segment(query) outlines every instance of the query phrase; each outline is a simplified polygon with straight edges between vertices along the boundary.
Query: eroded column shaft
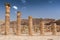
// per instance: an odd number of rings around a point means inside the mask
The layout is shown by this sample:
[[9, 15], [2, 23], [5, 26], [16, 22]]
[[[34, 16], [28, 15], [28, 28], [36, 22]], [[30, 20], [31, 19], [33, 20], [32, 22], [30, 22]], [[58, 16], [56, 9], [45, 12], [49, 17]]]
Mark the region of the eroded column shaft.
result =
[[32, 17], [30, 16], [28, 17], [28, 21], [29, 27], [28, 25], [29, 31], [29, 35], [33, 35], [33, 31], [32, 28], [33, 24], [32, 21]]
[[8, 3], [6, 3], [5, 8], [6, 6], [6, 10], [5, 21], [5, 34], [8, 34], [9, 33], [10, 21], [10, 4]]
[[52, 35], [56, 35], [57, 31], [56, 27], [57, 27], [56, 23], [54, 23], [52, 24], [52, 28], [51, 32], [52, 30]]
[[44, 35], [44, 21], [40, 21], [40, 34], [43, 35]]
[[16, 33], [16, 23], [14, 23], [13, 25], [13, 29], [12, 27], [14, 33]]
[[17, 32], [16, 30], [17, 33], [15, 34], [20, 35], [21, 33], [21, 14], [18, 10], [17, 15]]

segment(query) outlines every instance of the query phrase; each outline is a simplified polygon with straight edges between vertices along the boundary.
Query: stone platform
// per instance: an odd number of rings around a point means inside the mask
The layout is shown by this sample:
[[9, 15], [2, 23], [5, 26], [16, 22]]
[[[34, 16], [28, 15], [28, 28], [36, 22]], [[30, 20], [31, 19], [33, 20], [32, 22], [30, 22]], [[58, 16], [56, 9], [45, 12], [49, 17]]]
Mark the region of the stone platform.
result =
[[22, 36], [10, 35], [5, 35], [7, 36], [3, 35], [4, 36], [0, 35], [0, 40], [60, 40], [60, 36]]

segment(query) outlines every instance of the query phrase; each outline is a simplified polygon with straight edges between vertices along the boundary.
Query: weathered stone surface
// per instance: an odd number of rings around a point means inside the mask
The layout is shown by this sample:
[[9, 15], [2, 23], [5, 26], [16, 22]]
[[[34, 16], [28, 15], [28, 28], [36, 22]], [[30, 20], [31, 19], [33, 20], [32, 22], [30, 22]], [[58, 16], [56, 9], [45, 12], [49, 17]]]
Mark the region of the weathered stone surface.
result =
[[6, 10], [5, 21], [5, 35], [9, 34], [9, 30], [10, 24], [10, 6], [9, 5], [11, 4], [6, 3], [5, 8], [6, 6]]
[[17, 29], [16, 34], [19, 35], [21, 34], [21, 14], [18, 10], [17, 15]]
[[40, 23], [40, 35], [44, 35], [44, 21], [41, 20]]
[[32, 29], [33, 25], [32, 20], [32, 16], [29, 16], [28, 18], [28, 22], [29, 26], [28, 24], [29, 31], [29, 35], [33, 35], [33, 30]]
[[51, 32], [52, 30], [52, 35], [56, 35], [57, 31], [56, 27], [57, 27], [56, 23], [54, 23], [51, 25], [52, 29]]

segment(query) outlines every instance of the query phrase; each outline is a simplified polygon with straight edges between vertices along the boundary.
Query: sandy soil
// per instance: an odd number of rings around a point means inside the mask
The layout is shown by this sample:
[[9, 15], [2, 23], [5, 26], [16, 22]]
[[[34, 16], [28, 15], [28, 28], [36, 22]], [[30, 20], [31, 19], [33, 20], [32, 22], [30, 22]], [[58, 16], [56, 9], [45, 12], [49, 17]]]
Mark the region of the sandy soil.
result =
[[60, 36], [20, 36], [12, 35], [8, 35], [6, 36], [0, 36], [0, 40], [60, 40]]
[[[21, 36], [13, 35], [14, 34], [6, 35], [0, 35], [0, 40], [60, 40], [60, 32], [56, 34], [59, 34], [57, 35], [43, 35], [45, 36], [37, 35], [31, 36], [24, 34], [25, 35], [22, 34]], [[46, 33], [49, 34], [51, 33]]]

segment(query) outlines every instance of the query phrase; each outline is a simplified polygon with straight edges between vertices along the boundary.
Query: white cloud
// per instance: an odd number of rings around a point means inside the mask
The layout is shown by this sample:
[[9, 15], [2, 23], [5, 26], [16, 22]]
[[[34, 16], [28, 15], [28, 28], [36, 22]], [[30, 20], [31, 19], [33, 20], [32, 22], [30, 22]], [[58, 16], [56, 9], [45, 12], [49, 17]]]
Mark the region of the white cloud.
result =
[[51, 4], [57, 2], [54, 0], [49, 0], [48, 2]]
[[49, 1], [49, 3], [53, 3], [53, 1]]
[[26, 9], [26, 7], [22, 7], [22, 10]]
[[26, 3], [26, 0], [20, 0], [23, 2], [21, 3]]
[[13, 6], [13, 7], [16, 11], [18, 8], [17, 6]]

